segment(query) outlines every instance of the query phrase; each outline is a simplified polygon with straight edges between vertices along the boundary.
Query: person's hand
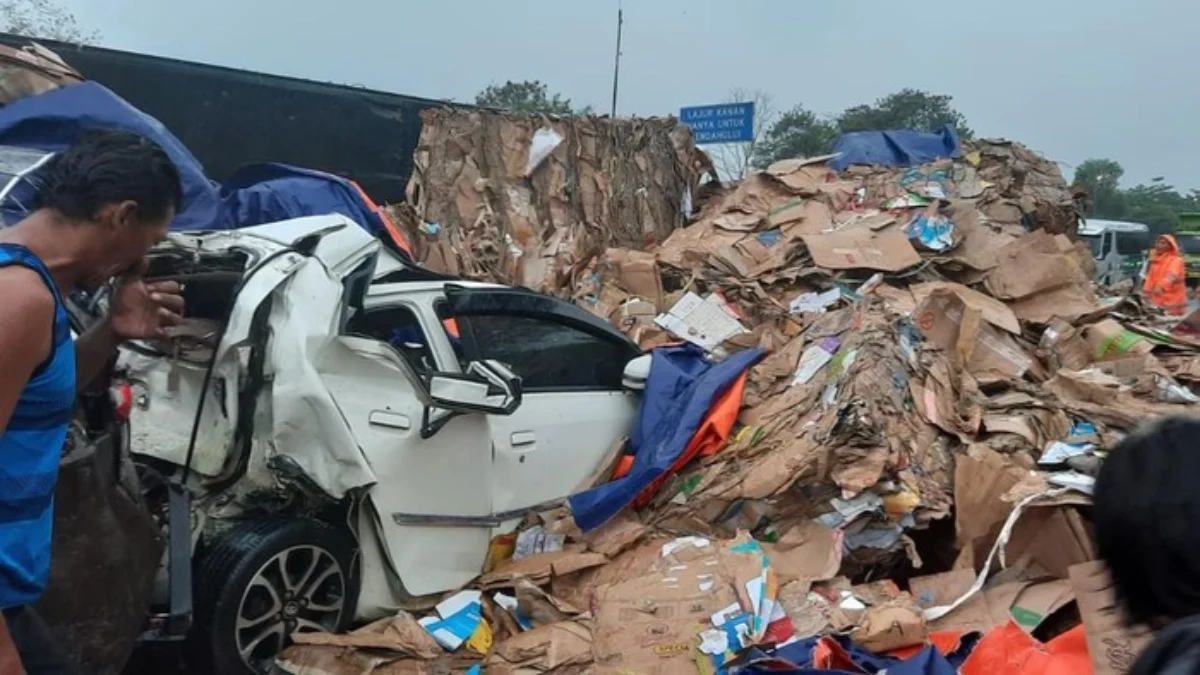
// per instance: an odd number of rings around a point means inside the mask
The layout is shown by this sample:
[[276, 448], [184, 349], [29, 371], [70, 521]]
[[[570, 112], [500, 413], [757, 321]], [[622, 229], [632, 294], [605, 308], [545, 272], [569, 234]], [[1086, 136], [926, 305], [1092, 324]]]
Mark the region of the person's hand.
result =
[[17, 650], [10, 636], [5, 619], [0, 614], [0, 675], [27, 675]]
[[167, 328], [181, 323], [184, 306], [181, 285], [173, 281], [148, 283], [142, 278], [141, 268], [118, 279], [112, 296], [111, 323], [114, 333], [121, 339], [151, 339], [164, 337]]

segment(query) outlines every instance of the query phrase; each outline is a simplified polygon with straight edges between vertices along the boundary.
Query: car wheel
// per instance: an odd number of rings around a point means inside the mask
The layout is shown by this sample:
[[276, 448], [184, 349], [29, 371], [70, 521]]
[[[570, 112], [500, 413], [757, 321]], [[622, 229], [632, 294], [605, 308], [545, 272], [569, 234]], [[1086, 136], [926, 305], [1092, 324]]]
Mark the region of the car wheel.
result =
[[293, 632], [344, 631], [352, 621], [358, 592], [357, 546], [348, 532], [319, 520], [292, 518], [243, 522], [218, 535], [202, 554], [196, 580], [196, 646], [202, 659], [211, 663], [212, 671], [224, 675], [270, 673], [276, 655], [288, 645]]

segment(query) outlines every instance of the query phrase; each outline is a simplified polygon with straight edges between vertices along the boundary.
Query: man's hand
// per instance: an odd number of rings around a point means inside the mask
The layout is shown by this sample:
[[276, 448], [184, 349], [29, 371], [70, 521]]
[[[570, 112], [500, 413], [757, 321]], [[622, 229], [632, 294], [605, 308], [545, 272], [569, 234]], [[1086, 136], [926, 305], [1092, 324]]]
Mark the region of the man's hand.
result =
[[144, 267], [117, 280], [112, 299], [111, 322], [112, 330], [119, 339], [150, 339], [164, 337], [166, 329], [181, 322], [184, 305], [181, 286], [175, 281], [148, 283], [142, 278]]

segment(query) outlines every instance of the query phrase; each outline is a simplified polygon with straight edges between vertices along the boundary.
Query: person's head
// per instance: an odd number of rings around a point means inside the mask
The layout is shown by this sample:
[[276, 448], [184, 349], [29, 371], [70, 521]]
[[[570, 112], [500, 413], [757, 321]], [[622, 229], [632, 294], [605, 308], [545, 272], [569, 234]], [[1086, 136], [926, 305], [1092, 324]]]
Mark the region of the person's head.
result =
[[1095, 484], [1092, 510], [1098, 551], [1111, 570], [1116, 597], [1130, 622], [1157, 627], [1184, 617], [1200, 614], [1200, 488], [1196, 482], [1200, 474], [1200, 419], [1180, 417], [1162, 420], [1124, 439], [1103, 463]]
[[165, 237], [170, 223], [182, 204], [183, 196], [179, 172], [165, 151], [154, 142], [134, 133], [112, 130], [88, 131], [65, 151], [54, 157], [39, 175], [41, 181], [34, 204], [36, 210], [46, 209], [77, 238], [82, 287], [93, 287], [139, 263], [151, 247]]
[[1177, 244], [1173, 236], [1169, 235], [1161, 235], [1156, 239], [1155, 253], [1162, 254], [1178, 250]]

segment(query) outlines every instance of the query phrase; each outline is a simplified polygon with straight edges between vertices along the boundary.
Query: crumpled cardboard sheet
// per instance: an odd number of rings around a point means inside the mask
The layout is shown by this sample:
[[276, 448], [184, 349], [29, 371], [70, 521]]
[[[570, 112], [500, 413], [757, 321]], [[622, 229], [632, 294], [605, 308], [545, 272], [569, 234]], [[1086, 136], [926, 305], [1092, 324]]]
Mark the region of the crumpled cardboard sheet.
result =
[[523, 579], [541, 585], [546, 584], [556, 578], [571, 575], [587, 569], [603, 565], [609, 561], [603, 554], [585, 551], [576, 546], [568, 546], [561, 551], [535, 555], [517, 560], [512, 560], [483, 575], [479, 581], [479, 586], [486, 589], [492, 588], [511, 587]]
[[1077, 230], [1079, 214], [1083, 212], [1083, 205], [1072, 192], [1058, 165], [1019, 143], [994, 139], [979, 139], [964, 143], [963, 154], [966, 162], [976, 164], [978, 180], [991, 185], [984, 189], [981, 201], [988, 204], [1007, 206], [1010, 213], [1016, 211], [1012, 224], [1019, 224], [1022, 216], [1035, 223], [1050, 233], [1074, 236]]
[[694, 147], [690, 131], [671, 118], [617, 119], [594, 117], [552, 117], [449, 108], [422, 111], [423, 126], [406, 198], [414, 217], [405, 220], [421, 261], [434, 268], [478, 279], [514, 283], [554, 294], [570, 293], [579, 270], [598, 252], [609, 246], [639, 249], [664, 240], [686, 221], [707, 158]]
[[443, 654], [442, 649], [428, 632], [417, 623], [416, 618], [402, 610], [394, 617], [379, 620], [350, 633], [342, 635], [334, 635], [323, 633], [300, 633], [294, 637], [293, 642], [298, 645], [308, 645], [373, 649], [385, 650], [424, 659], [433, 659]]
[[707, 662], [712, 652], [698, 653], [697, 645], [711, 644], [712, 634], [728, 637], [731, 633], [717, 629], [716, 616], [733, 627], [741, 618], [749, 618], [743, 646], [730, 646], [736, 653], [763, 638], [778, 589], [777, 581], [761, 549], [745, 534], [732, 541], [717, 541], [693, 537], [663, 543], [660, 557], [649, 573], [598, 588], [594, 597], [593, 648], [599, 672], [671, 673], [691, 672], [697, 662]]
[[565, 621], [546, 625], [518, 634], [495, 646], [484, 663], [486, 673], [502, 675], [531, 675], [539, 673], [581, 673], [589, 671], [593, 661], [591, 629], [586, 621]]
[[1175, 404], [1163, 403], [1137, 396], [1130, 386], [1123, 383], [1121, 378], [1104, 372], [1097, 367], [1082, 371], [1060, 370], [1046, 385], [1046, 390], [1056, 396], [1064, 408], [1084, 419], [1120, 429], [1131, 431], [1146, 421], [1158, 417], [1189, 412], [1189, 407]]

